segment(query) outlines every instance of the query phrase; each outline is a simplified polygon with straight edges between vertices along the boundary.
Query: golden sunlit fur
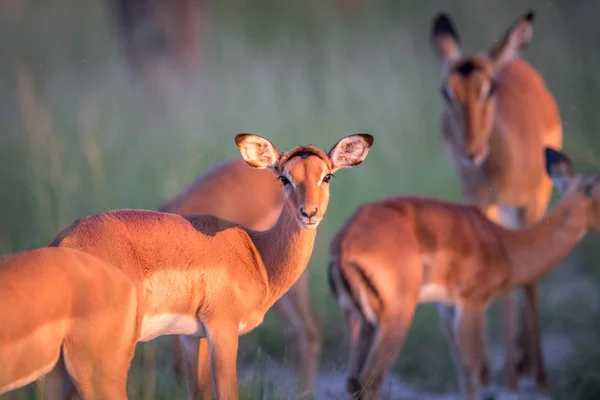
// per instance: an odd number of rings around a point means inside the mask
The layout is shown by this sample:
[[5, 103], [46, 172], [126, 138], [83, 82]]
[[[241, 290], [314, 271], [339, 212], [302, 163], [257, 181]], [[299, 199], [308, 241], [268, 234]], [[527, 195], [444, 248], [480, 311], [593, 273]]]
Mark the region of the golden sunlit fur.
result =
[[[283, 205], [283, 191], [281, 182], [270, 171], [252, 168], [242, 159], [230, 161], [216, 167], [200, 177], [187, 189], [161, 206], [158, 210], [186, 215], [208, 214], [234, 222], [251, 229], [259, 231], [269, 229], [275, 224]], [[321, 347], [321, 324], [317, 313], [310, 299], [307, 269], [290, 289], [273, 305], [272, 309], [283, 323], [293, 344], [299, 377], [299, 389], [302, 394], [311, 392]], [[175, 370], [179, 378], [183, 373], [183, 364], [185, 359], [190, 398], [199, 398], [198, 389], [205, 398], [211, 398], [212, 389], [211, 385], [207, 339], [173, 336]], [[183, 360], [184, 349], [186, 356]]]
[[[555, 100], [546, 87], [542, 78], [527, 62], [518, 57], [531, 39], [535, 14], [531, 10], [514, 24], [500, 40], [486, 53], [473, 56], [461, 56], [457, 34], [448, 16], [442, 13], [435, 17], [432, 29], [432, 44], [441, 62], [446, 78], [442, 91], [446, 104], [443, 112], [442, 131], [448, 154], [457, 171], [465, 201], [482, 209], [489, 218], [511, 227], [523, 227], [538, 221], [545, 213], [550, 199], [552, 184], [544, 172], [543, 147], [548, 146], [558, 149], [562, 148], [562, 130], [560, 116]], [[509, 294], [503, 298], [506, 373], [508, 390], [517, 390], [517, 369], [522, 373], [535, 374], [537, 389], [544, 394], [548, 389], [541, 348], [536, 288], [533, 282], [525, 287], [525, 308], [522, 312], [522, 328], [529, 339], [517, 366], [515, 359], [513, 338], [514, 332], [512, 302]]]
[[68, 398], [76, 388], [85, 399], [126, 399], [126, 386], [127, 374], [139, 334], [140, 323], [137, 296], [134, 286], [124, 273], [96, 257], [73, 249], [61, 248], [42, 248], [6, 256], [0, 259], [0, 369], [0, 394], [19, 388], [40, 378], [54, 370], [45, 383], [50, 386], [52, 381], [58, 385], [50, 390], [58, 398]]
[[167, 334], [189, 335], [208, 339], [213, 386], [217, 399], [238, 399], [236, 371], [238, 336], [250, 331], [262, 322], [265, 313], [297, 280], [305, 270], [312, 252], [317, 226], [328, 207], [329, 187], [326, 176], [341, 168], [350, 168], [364, 161], [374, 138], [366, 134], [352, 135], [342, 139], [327, 153], [313, 147], [298, 147], [282, 155], [267, 139], [251, 134], [237, 134], [236, 142], [245, 161], [256, 168], [268, 168], [284, 181], [284, 206], [274, 226], [266, 231], [254, 231], [228, 221], [209, 215], [184, 216], [168, 213], [138, 210], [117, 210], [83, 218], [75, 222], [55, 239], [51, 245], [78, 248], [108, 261], [119, 267], [132, 279], [143, 298], [143, 320], [140, 341]]
[[331, 241], [329, 273], [332, 290], [350, 326], [351, 344], [348, 372], [348, 391], [352, 398], [378, 399], [380, 395], [382, 381], [401, 349], [418, 303], [438, 302], [442, 321], [458, 363], [457, 371], [464, 394], [468, 400], [478, 399], [478, 386], [490, 384], [483, 325], [484, 311], [493, 300], [515, 289], [534, 282], [555, 267], [571, 250], [589, 229], [598, 231], [600, 227], [600, 174], [571, 175], [567, 158], [557, 151], [547, 150], [550, 172], [563, 194], [560, 203], [539, 222], [517, 230], [506, 228], [488, 219], [478, 207], [424, 198], [394, 197], [361, 205]]

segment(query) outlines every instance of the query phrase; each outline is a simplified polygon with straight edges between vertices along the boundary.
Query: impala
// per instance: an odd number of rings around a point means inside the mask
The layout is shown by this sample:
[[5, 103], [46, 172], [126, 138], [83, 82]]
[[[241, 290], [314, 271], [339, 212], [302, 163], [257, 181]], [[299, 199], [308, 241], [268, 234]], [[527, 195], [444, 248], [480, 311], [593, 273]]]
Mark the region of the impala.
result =
[[[435, 17], [432, 26], [432, 44], [441, 62], [445, 77], [442, 92], [445, 102], [442, 121], [442, 133], [450, 159], [454, 164], [461, 184], [464, 200], [479, 207], [490, 218], [508, 227], [523, 227], [538, 221], [547, 211], [553, 183], [544, 173], [543, 149], [547, 147], [562, 149], [562, 127], [557, 105], [539, 73], [519, 56], [531, 40], [535, 13], [530, 11], [514, 24], [502, 38], [494, 44], [488, 52], [472, 56], [461, 56], [458, 36], [448, 16], [442, 12]], [[513, 337], [514, 333], [512, 297], [508, 293], [503, 299], [503, 323], [505, 342], [505, 365], [508, 389], [513, 392], [517, 390], [517, 373], [532, 375], [535, 367], [535, 381], [538, 392], [547, 393], [547, 382], [540, 340], [538, 309], [535, 281], [524, 287], [525, 298], [520, 335], [520, 343], [526, 338], [519, 363], [515, 362]], [[484, 359], [485, 371], [489, 370], [489, 361]]]
[[[262, 231], [270, 228], [275, 224], [283, 206], [283, 191], [282, 186], [270, 171], [249, 167], [243, 159], [229, 161], [214, 168], [198, 178], [190, 187], [161, 206], [159, 211], [188, 215], [207, 214], [228, 220], [254, 230]], [[288, 340], [292, 342], [299, 375], [299, 389], [301, 394], [311, 394], [321, 346], [321, 331], [320, 320], [310, 299], [307, 269], [293, 286], [273, 305], [272, 309], [281, 321], [285, 323], [289, 336]], [[185, 361], [190, 398], [206, 397], [211, 399], [211, 384], [207, 340], [190, 337], [173, 336], [173, 349], [175, 372], [178, 377], [182, 376], [183, 352], [182, 344], [187, 349]]]
[[270, 141], [257, 135], [237, 134], [235, 140], [243, 158], [250, 166], [261, 169], [268, 168], [278, 177], [284, 188], [284, 205], [274, 226], [266, 231], [255, 231], [217, 217], [207, 215], [185, 216], [163, 212], [139, 210], [116, 210], [79, 219], [55, 238], [51, 245], [76, 248], [91, 253], [121, 268], [132, 279], [143, 300], [143, 320], [139, 341], [148, 341], [158, 336], [172, 334], [207, 338], [214, 393], [218, 399], [238, 399], [236, 364], [239, 335], [247, 333], [261, 323], [266, 312], [299, 278], [305, 270], [312, 252], [317, 228], [325, 213], [329, 200], [329, 183], [335, 171], [342, 168], [351, 168], [363, 162], [373, 142], [373, 136], [366, 134], [352, 135], [339, 140], [328, 153], [312, 146], [297, 147], [282, 154]]
[[138, 312], [138, 300], [136, 291], [130, 279], [121, 271], [94, 256], [74, 249], [62, 248], [41, 248], [6, 256], [0, 259], [0, 354], [0, 395], [28, 384], [43, 377], [51, 371], [49, 383], [45, 381], [47, 394], [61, 398], [70, 398], [75, 389], [86, 399], [127, 399], [126, 392], [127, 373], [133, 356], [141, 323]]
[[382, 381], [402, 346], [418, 303], [435, 302], [439, 304], [440, 313], [455, 348], [459, 379], [467, 400], [476, 399], [482, 376], [484, 385], [490, 385], [488, 372], [483, 370], [486, 350], [483, 331], [484, 313], [489, 304], [498, 297], [541, 278], [565, 257], [589, 229], [600, 230], [600, 174], [573, 175], [570, 163], [565, 155], [553, 149], [546, 149], [547, 169], [562, 197], [558, 205], [539, 222], [520, 229], [506, 228], [488, 219], [478, 207], [415, 197], [393, 197], [360, 206], [331, 241], [329, 272], [331, 288], [350, 325], [351, 341], [347, 387], [350, 394], [369, 399], [378, 398]]

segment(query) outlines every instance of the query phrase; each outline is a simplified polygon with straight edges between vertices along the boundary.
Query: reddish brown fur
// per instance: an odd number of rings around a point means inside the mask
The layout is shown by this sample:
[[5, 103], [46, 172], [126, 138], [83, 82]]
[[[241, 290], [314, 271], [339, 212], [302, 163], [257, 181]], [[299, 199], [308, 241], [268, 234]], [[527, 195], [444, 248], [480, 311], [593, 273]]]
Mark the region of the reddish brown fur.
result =
[[126, 383], [127, 375], [141, 326], [141, 316], [138, 312], [136, 292], [130, 280], [120, 271], [102, 260], [77, 250], [64, 248], [41, 248], [0, 258], [0, 366], [0, 393], [18, 388], [44, 376], [53, 369], [53, 376], [61, 378], [60, 386], [52, 391], [62, 391], [65, 398], [76, 388], [85, 399], [126, 399]]
[[[238, 336], [251, 330], [262, 322], [264, 314], [297, 280], [304, 271], [312, 252], [317, 225], [324, 214], [329, 201], [329, 185], [322, 182], [327, 173], [360, 164], [374, 140], [370, 135], [353, 135], [339, 141], [328, 154], [326, 163], [320, 156], [286, 157], [290, 152], [282, 154], [266, 139], [250, 134], [238, 134], [235, 141], [247, 163], [286, 174], [291, 183], [285, 187], [285, 205], [276, 223], [271, 229], [261, 232], [251, 230], [219, 218], [207, 215], [187, 216], [143, 210], [118, 210], [80, 219], [56, 238], [51, 245], [77, 248], [111, 261], [131, 277], [143, 297], [144, 325], [141, 340], [148, 340], [162, 334], [182, 334], [208, 338], [210, 345], [210, 364], [217, 397], [224, 399], [237, 399], [236, 361]], [[174, 315], [182, 325], [164, 325], [152, 316]], [[319, 210], [315, 215], [303, 216], [302, 209]], [[349, 142], [357, 145], [348, 147]]]
[[333, 288], [350, 325], [352, 336], [349, 369], [349, 389], [351, 393], [363, 391], [364, 398], [379, 398], [382, 381], [402, 346], [418, 302], [440, 302], [444, 325], [451, 328], [450, 340], [454, 340], [462, 356], [459, 371], [466, 398], [475, 400], [486, 359], [483, 332], [483, 316], [486, 308], [495, 299], [517, 288], [534, 282], [556, 266], [571, 250], [587, 231], [600, 229], [600, 194], [598, 173], [587, 175], [556, 177], [567, 180], [562, 200], [542, 221], [520, 230], [507, 229], [491, 221], [476, 207], [423, 198], [394, 197], [360, 206], [332, 240], [330, 248], [330, 274]]
[[[281, 182], [269, 171], [252, 168], [240, 159], [224, 163], [214, 168], [198, 178], [190, 187], [160, 207], [160, 211], [191, 215], [208, 214], [229, 220], [254, 230], [266, 230], [274, 225], [283, 205], [283, 192]], [[285, 295], [275, 302], [272, 309], [285, 325], [296, 352], [297, 369], [300, 375], [299, 388], [302, 393], [311, 393], [321, 345], [321, 330], [319, 317], [310, 299], [307, 269]], [[198, 340], [181, 338], [186, 342], [180, 343], [179, 336], [173, 336], [174, 362], [177, 376], [183, 375], [183, 348], [188, 356], [185, 360], [188, 366], [188, 386], [191, 398], [199, 398], [198, 389], [207, 397], [211, 396], [211, 383], [210, 379], [207, 341], [202, 339], [198, 348]]]
[[[536, 222], [545, 214], [550, 198], [552, 183], [544, 173], [543, 148], [547, 146], [558, 149], [562, 148], [562, 125], [557, 105], [539, 73], [520, 57], [520, 53], [532, 37], [534, 14], [530, 12], [524, 15], [487, 53], [476, 56], [461, 56], [456, 33], [448, 17], [440, 13], [435, 19], [432, 34], [434, 47], [443, 65], [446, 78], [444, 89], [448, 97], [442, 119], [442, 131], [450, 159], [457, 170], [465, 202], [479, 206], [492, 219], [512, 227], [522, 227]], [[506, 374], [508, 390], [517, 390], [517, 371], [535, 375], [538, 390], [545, 394], [548, 389], [541, 348], [537, 299], [535, 283], [525, 286], [525, 309], [521, 313], [522, 327], [528, 338], [518, 369], [515, 360], [513, 337], [513, 315], [511, 298], [507, 295], [503, 300]]]

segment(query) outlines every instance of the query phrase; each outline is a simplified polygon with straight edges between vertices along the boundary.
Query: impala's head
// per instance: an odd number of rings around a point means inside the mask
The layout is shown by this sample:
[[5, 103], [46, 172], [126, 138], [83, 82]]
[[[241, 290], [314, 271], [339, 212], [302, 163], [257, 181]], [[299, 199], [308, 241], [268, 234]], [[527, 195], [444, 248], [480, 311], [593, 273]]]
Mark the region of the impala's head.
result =
[[257, 135], [246, 133], [240, 133], [234, 138], [244, 160], [251, 166], [255, 168], [268, 168], [274, 172], [283, 185], [287, 204], [295, 215], [299, 224], [306, 229], [315, 229], [324, 216], [329, 201], [330, 181], [336, 171], [342, 168], [351, 168], [360, 164], [364, 161], [374, 140], [373, 136], [366, 134], [357, 134], [348, 136], [340, 140], [327, 152], [311, 146], [302, 146], [294, 148], [288, 152], [282, 153], [268, 140]]
[[582, 198], [588, 208], [588, 228], [595, 231], [600, 231], [600, 174], [596, 173], [586, 173], [574, 174], [572, 166], [570, 161], [564, 153], [550, 148], [545, 149], [546, 166], [547, 172], [552, 179], [555, 185], [563, 197], [569, 195], [576, 195]]
[[473, 56], [463, 56], [460, 51], [458, 35], [449, 17], [444, 13], [440, 13], [433, 19], [431, 37], [432, 45], [441, 63], [445, 76], [442, 92], [452, 124], [452, 140], [462, 149], [464, 162], [477, 165], [483, 164], [489, 153], [489, 140], [495, 118], [495, 103], [496, 89], [501, 83], [496, 78], [496, 73], [503, 65], [517, 58], [532, 38], [533, 24], [535, 15], [533, 11], [529, 11], [510, 28], [504, 36], [486, 53]]

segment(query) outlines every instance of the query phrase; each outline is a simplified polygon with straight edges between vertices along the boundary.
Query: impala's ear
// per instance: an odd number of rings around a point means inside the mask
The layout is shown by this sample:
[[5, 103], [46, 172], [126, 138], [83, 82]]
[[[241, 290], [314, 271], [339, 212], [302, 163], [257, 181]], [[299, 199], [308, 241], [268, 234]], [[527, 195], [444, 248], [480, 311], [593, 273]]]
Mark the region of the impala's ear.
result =
[[570, 183], [573, 176], [573, 171], [571, 162], [565, 154], [551, 148], [545, 148], [546, 170], [548, 174], [561, 194], [565, 193]]
[[530, 10], [509, 28], [502, 40], [501, 40], [493, 47], [489, 53], [489, 57], [496, 65], [498, 67], [520, 56], [521, 51], [525, 49], [532, 38], [533, 32], [533, 26], [535, 19], [535, 12]]
[[449, 17], [443, 12], [439, 12], [434, 18], [432, 22], [431, 33], [431, 43], [445, 71], [449, 71], [451, 67], [460, 57], [460, 51], [459, 47], [460, 41], [455, 29]]
[[243, 159], [252, 167], [260, 169], [269, 168], [274, 169], [280, 157], [280, 153], [276, 147], [268, 140], [260, 136], [248, 133], [240, 133], [235, 136], [235, 142], [239, 149]]
[[355, 134], [346, 137], [338, 141], [331, 149], [328, 154], [333, 166], [333, 171], [343, 168], [350, 168], [358, 165], [362, 163], [366, 157], [374, 141], [374, 137], [369, 134]]

